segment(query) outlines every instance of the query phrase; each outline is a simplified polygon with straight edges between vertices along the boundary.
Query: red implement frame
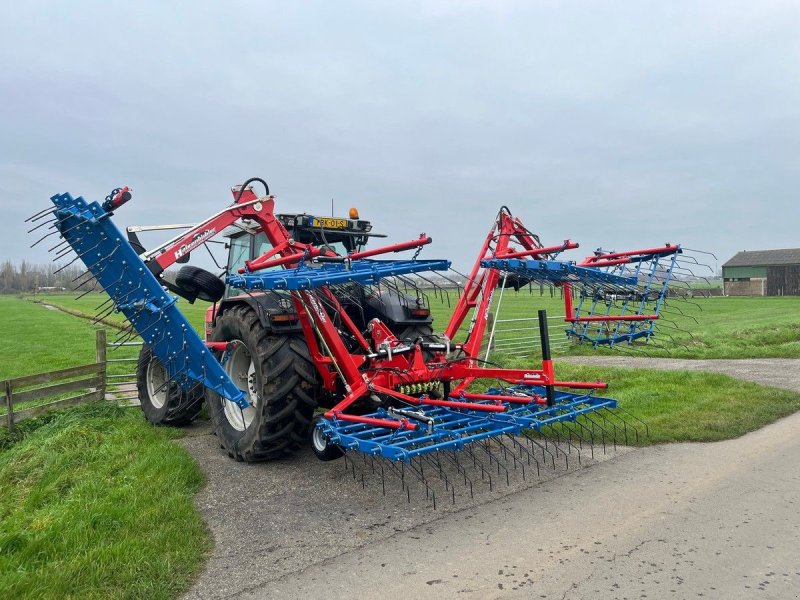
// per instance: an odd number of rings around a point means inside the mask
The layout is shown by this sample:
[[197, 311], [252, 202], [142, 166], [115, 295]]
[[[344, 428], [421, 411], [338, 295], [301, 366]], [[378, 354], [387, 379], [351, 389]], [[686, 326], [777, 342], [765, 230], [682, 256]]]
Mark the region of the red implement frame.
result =
[[[449, 361], [443, 352], [433, 352], [433, 357], [426, 359], [421, 345], [405, 346], [377, 319], [370, 324], [370, 340], [360, 332], [328, 288], [289, 292], [313, 361], [326, 390], [339, 394], [345, 389], [341, 401], [326, 413], [326, 417], [383, 427], [413, 429], [417, 426], [404, 419], [378, 419], [345, 413], [358, 400], [378, 394], [407, 405], [430, 406], [498, 412], [505, 411], [502, 401], [512, 398], [514, 403], [542, 403], [541, 397], [503, 396], [488, 398], [484, 395], [465, 393], [467, 387], [475, 378], [492, 378], [515, 384], [598, 389], [606, 386], [601, 383], [561, 382], [555, 380], [550, 360], [540, 369], [479, 368], [475, 359], [485, 333], [488, 310], [500, 276], [498, 271], [479, 267], [482, 259], [496, 257], [528, 257], [544, 259], [562, 250], [576, 248], [577, 244], [567, 241], [558, 246], [545, 247], [506, 209], [502, 209], [483, 246], [445, 334], [452, 339], [471, 310], [476, 309], [465, 344], [458, 347], [464, 357]], [[289, 267], [299, 262], [326, 255], [319, 247], [293, 241], [285, 228], [274, 216], [274, 196], [259, 197], [249, 188], [239, 194], [239, 188], [233, 188], [236, 203], [144, 256], [152, 271], [159, 273], [239, 219], [255, 221], [272, 246], [271, 250], [245, 265], [248, 272], [275, 266]], [[397, 391], [401, 386], [432, 381], [454, 384], [448, 398], [433, 398], [426, 395], [412, 396]], [[422, 234], [419, 239], [356, 253], [346, 258], [353, 260], [416, 248], [430, 243], [432, 239]], [[338, 326], [348, 331], [358, 343], [359, 351], [353, 354], [347, 349], [333, 319], [334, 314], [339, 320]], [[397, 352], [379, 353], [378, 349], [387, 345]], [[511, 249], [512, 241], [520, 245], [522, 250]], [[487, 405], [486, 399], [497, 401]], [[223, 348], [220, 343], [211, 348]]]
[[[481, 267], [481, 261], [496, 258], [518, 258], [547, 259], [564, 250], [577, 248], [578, 244], [566, 239], [563, 244], [545, 247], [523, 224], [519, 218], [515, 217], [504, 207], [500, 211], [492, 228], [487, 235], [445, 331], [445, 335], [451, 340], [455, 338], [467, 317], [472, 313], [472, 317], [463, 347], [471, 373], [456, 388], [453, 392], [458, 393], [466, 389], [475, 378], [487, 375], [477, 375], [476, 362], [485, 333], [494, 292], [500, 282], [501, 274], [495, 269], [486, 269]], [[512, 249], [511, 243], [518, 243], [523, 250]]]

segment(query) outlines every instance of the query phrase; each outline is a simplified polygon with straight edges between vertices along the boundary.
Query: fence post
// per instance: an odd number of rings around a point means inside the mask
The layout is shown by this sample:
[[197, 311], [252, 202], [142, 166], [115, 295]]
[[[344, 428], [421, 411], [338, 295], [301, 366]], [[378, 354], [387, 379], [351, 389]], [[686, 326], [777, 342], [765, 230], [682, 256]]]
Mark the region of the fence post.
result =
[[105, 399], [107, 384], [107, 356], [106, 333], [105, 329], [98, 329], [96, 332], [96, 362], [102, 365], [100, 391], [100, 400]]
[[554, 387], [552, 383], [554, 380], [554, 374], [553, 369], [546, 310], [540, 309], [538, 313], [542, 359], [542, 366], [550, 382], [549, 384], [545, 386], [547, 403], [548, 408], [554, 406], [555, 400]]
[[13, 404], [12, 385], [10, 380], [5, 380], [5, 396], [7, 411], [6, 415], [7, 421], [7, 427], [9, 432], [13, 431], [14, 425]]

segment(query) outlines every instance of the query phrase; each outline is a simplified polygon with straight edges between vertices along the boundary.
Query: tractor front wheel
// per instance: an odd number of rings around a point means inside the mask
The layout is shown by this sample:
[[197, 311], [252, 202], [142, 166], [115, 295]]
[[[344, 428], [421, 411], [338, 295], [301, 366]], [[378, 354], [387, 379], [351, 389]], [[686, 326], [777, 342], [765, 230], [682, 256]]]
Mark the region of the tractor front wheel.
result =
[[241, 408], [209, 389], [206, 394], [208, 411], [220, 443], [230, 456], [238, 460], [252, 462], [276, 459], [291, 453], [307, 443], [319, 386], [316, 370], [310, 358], [305, 340], [301, 335], [295, 333], [279, 335], [264, 328], [255, 311], [246, 306], [236, 306], [219, 316], [211, 340], [233, 342], [233, 347], [222, 359], [223, 369], [245, 394], [249, 407]]
[[167, 371], [157, 357], [153, 355], [149, 346], [145, 345], [141, 349], [137, 365], [137, 387], [140, 404], [146, 419], [155, 425], [174, 426], [182, 426], [190, 424], [197, 416], [201, 410], [204, 398], [204, 393], [202, 385], [196, 385], [190, 390], [184, 390], [174, 382], [169, 381]]

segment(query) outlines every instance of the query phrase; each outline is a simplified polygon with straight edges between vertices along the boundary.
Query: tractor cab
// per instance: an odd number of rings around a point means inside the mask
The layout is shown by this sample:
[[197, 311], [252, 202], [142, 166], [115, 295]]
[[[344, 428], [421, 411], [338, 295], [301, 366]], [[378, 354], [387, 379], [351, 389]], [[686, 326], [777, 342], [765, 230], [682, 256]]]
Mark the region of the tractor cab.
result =
[[[338, 299], [347, 315], [364, 331], [371, 319], [378, 318], [394, 331], [403, 335], [415, 335], [423, 328], [423, 333], [429, 333], [432, 320], [426, 300], [421, 296], [410, 296], [397, 289], [366, 290], [358, 285]], [[275, 216], [284, 226], [293, 240], [321, 247], [343, 256], [364, 250], [370, 238], [387, 236], [372, 232], [372, 223], [360, 219], [355, 209], [350, 209], [349, 218], [321, 217], [305, 214], [279, 214]], [[281, 301], [281, 293], [245, 292], [226, 284], [222, 304], [210, 306], [206, 313], [206, 335], [209, 339], [217, 317], [237, 304], [258, 305], [257, 311], [273, 330], [287, 331], [300, 328], [298, 321], [287, 317], [293, 315], [293, 310], [287, 301]], [[273, 248], [263, 231], [237, 225], [224, 230], [223, 236], [227, 238], [228, 256], [226, 268], [228, 273], [235, 273], [249, 261], [253, 261]], [[282, 265], [271, 268], [282, 269]]]
[[[363, 250], [370, 237], [387, 237], [383, 234], [371, 233], [372, 227], [370, 221], [360, 220], [356, 209], [350, 209], [350, 218], [319, 217], [306, 214], [281, 214], [275, 215], [295, 241], [322, 247], [342, 256]], [[227, 268], [227, 273], [235, 273], [244, 266], [246, 261], [251, 261], [272, 249], [266, 234], [260, 231], [231, 227], [222, 234], [229, 239], [228, 245], [229, 249]], [[224, 298], [240, 295], [243, 291], [226, 287]]]

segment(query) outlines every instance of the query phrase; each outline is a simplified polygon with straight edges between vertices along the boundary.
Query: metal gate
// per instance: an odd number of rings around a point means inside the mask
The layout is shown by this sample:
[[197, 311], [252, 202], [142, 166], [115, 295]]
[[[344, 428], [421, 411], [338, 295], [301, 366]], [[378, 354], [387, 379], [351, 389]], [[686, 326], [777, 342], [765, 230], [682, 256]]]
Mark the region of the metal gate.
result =
[[116, 398], [134, 404], [138, 404], [138, 394], [136, 382], [136, 370], [139, 353], [142, 344], [141, 340], [119, 343], [107, 342], [107, 392]]
[[[519, 356], [541, 357], [541, 340], [539, 320], [531, 302], [531, 317], [501, 318], [501, 311], [506, 284], [506, 278], [500, 288], [496, 303], [493, 312], [489, 314], [489, 335], [481, 350], [484, 354], [484, 360], [488, 361], [493, 351], [508, 355]], [[563, 354], [569, 349], [572, 343], [566, 332], [568, 328], [564, 315], [546, 317], [549, 341], [552, 354]], [[544, 295], [544, 286], [542, 286], [540, 295]]]

